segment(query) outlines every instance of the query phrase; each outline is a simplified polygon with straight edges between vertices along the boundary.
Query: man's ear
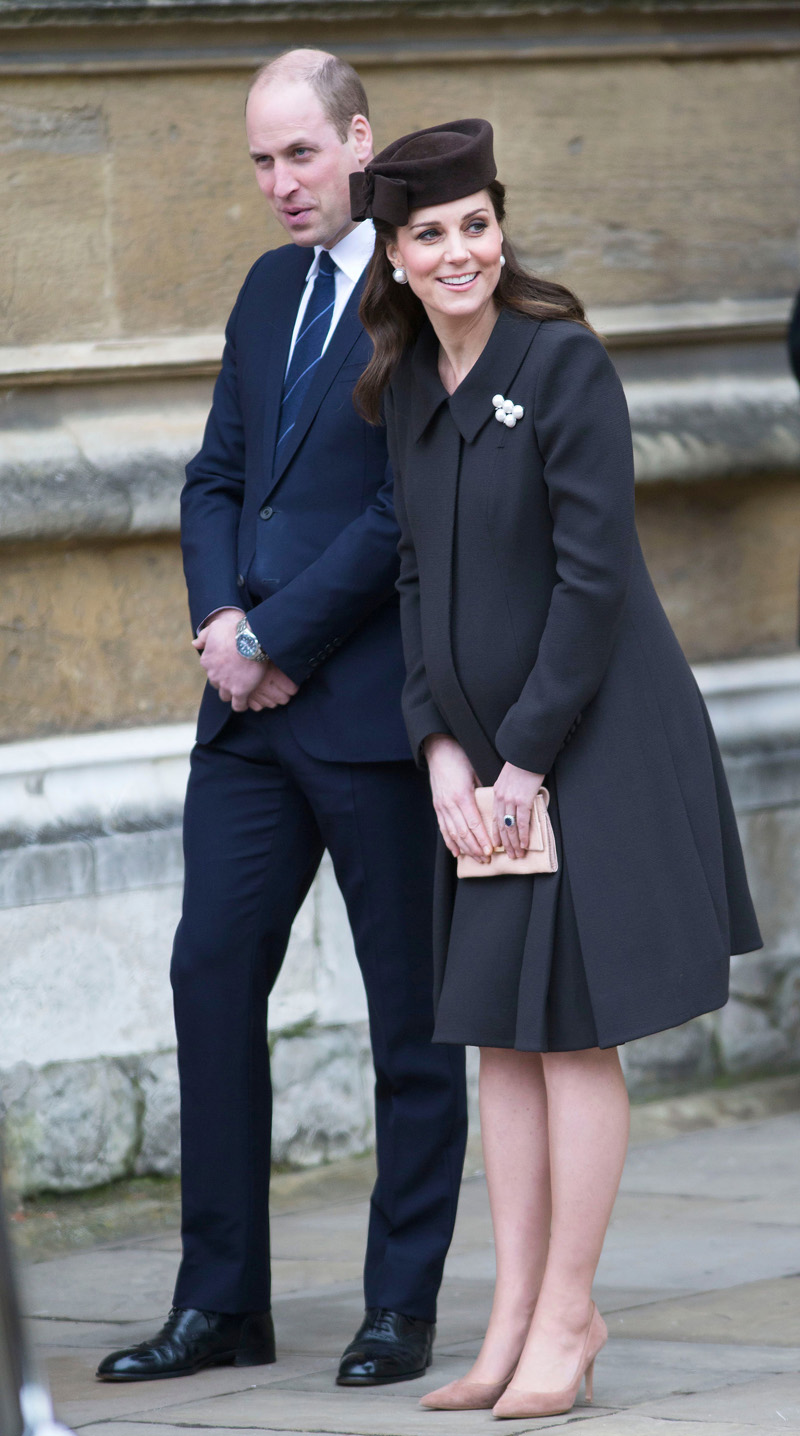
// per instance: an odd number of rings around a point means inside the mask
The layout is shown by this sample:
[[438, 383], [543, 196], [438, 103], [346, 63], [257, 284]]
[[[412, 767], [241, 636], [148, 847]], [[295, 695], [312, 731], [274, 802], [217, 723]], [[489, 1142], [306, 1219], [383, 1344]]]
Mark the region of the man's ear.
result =
[[373, 139], [371, 127], [367, 118], [360, 114], [356, 114], [351, 120], [348, 133], [348, 139], [355, 155], [362, 167], [366, 165], [373, 156]]

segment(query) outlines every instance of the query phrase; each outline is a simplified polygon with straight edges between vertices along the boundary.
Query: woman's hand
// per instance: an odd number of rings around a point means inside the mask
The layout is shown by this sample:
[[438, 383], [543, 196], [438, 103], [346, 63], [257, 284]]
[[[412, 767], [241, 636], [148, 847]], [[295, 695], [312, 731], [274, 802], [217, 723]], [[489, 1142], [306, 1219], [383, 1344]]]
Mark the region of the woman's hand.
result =
[[442, 836], [451, 854], [456, 858], [463, 852], [485, 863], [491, 860], [491, 843], [480, 816], [474, 796], [477, 778], [468, 757], [454, 738], [444, 734], [431, 734], [424, 742], [424, 750], [429, 770], [433, 803]]
[[[510, 857], [517, 858], [522, 856], [527, 849], [530, 835], [532, 807], [536, 796], [544, 780], [544, 775], [536, 774], [506, 763], [494, 785], [494, 815], [492, 840], [496, 844], [501, 843]], [[503, 821], [506, 814], [516, 819], [513, 827], [507, 827]]]

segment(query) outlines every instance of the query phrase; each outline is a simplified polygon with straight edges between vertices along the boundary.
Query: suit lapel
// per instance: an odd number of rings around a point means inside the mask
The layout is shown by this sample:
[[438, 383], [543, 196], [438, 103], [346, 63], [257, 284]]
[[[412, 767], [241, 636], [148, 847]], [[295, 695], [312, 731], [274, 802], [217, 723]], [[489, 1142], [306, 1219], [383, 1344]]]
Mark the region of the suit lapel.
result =
[[[317, 368], [290, 435], [283, 441], [280, 458], [273, 460], [272, 476], [269, 492], [277, 485], [294, 457], [334, 379], [362, 332], [358, 311], [364, 279], [363, 275], [352, 293]], [[271, 448], [267, 452], [274, 456], [278, 414], [280, 406], [280, 391], [277, 392], [277, 406], [271, 432]], [[284, 370], [288, 349], [288, 343], [284, 355]], [[283, 370], [281, 376], [281, 390], [283, 379]]]
[[286, 281], [278, 287], [269, 326], [269, 345], [264, 382], [265, 405], [264, 426], [264, 449], [267, 460], [265, 468], [267, 474], [271, 474], [284, 381], [292, 335], [308, 271], [314, 259], [314, 250], [302, 250], [297, 246], [291, 256], [294, 266]]

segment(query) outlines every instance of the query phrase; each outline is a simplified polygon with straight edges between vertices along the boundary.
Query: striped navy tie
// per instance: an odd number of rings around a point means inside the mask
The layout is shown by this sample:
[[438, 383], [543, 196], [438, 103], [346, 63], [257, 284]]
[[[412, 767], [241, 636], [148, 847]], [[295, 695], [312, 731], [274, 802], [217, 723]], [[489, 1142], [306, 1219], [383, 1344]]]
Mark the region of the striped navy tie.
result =
[[312, 381], [315, 370], [320, 361], [331, 321], [335, 300], [335, 280], [336, 264], [324, 248], [319, 254], [319, 269], [285, 377], [279, 423], [279, 435], [276, 447], [276, 454], [294, 426], [307, 391]]

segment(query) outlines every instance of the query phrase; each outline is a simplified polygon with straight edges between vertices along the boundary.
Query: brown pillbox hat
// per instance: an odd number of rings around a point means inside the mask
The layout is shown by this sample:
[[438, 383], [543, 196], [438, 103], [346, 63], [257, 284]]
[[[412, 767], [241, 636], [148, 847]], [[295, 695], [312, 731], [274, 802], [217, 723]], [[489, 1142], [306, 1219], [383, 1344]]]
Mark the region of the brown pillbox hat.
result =
[[410, 211], [425, 205], [445, 203], [481, 191], [495, 178], [497, 172], [493, 154], [493, 130], [488, 121], [476, 117], [438, 125], [403, 136], [382, 150], [364, 169], [350, 174], [351, 216], [356, 222], [371, 217], [398, 226], [406, 225]]

